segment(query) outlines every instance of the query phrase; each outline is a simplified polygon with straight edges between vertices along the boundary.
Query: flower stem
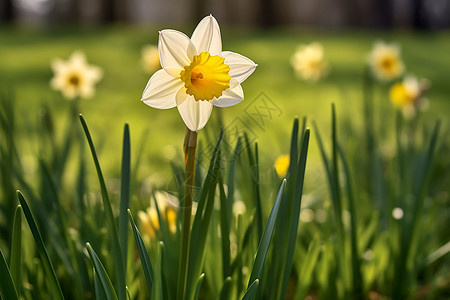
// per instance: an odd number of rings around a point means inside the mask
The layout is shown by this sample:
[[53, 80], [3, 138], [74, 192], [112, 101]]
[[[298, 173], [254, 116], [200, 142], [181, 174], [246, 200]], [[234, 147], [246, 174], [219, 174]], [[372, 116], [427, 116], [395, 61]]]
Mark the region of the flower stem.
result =
[[181, 246], [179, 272], [178, 280], [177, 299], [180, 300], [186, 299], [185, 295], [188, 265], [190, 237], [192, 205], [193, 201], [193, 192], [195, 173], [197, 139], [197, 132], [191, 131], [187, 128], [184, 145], [186, 174], [185, 189], [184, 201], [181, 203], [180, 208], [183, 212], [182, 227], [182, 242]]

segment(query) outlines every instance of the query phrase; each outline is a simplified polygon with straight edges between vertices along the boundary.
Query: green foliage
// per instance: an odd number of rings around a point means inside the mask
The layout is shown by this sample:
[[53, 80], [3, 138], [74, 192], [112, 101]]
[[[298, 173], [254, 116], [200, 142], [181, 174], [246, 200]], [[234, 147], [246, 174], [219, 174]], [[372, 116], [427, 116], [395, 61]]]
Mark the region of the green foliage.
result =
[[[256, 61], [271, 72], [269, 85], [267, 72], [255, 73], [256, 78], [246, 82], [247, 106], [264, 85], [264, 91], [285, 110], [282, 120], [273, 120], [263, 131], [251, 126], [234, 140], [225, 123], [241, 111], [231, 109], [226, 118], [215, 124], [220, 113], [201, 131], [194, 186], [194, 202], [197, 210], [193, 219], [188, 264], [187, 299], [302, 299], [309, 297], [324, 299], [365, 299], [371, 297], [400, 299], [423, 296], [417, 291], [425, 291], [428, 298], [445, 298], [449, 280], [448, 205], [448, 148], [448, 124], [434, 121], [447, 99], [440, 69], [426, 75], [433, 75], [432, 113], [412, 121], [405, 121], [399, 113], [395, 116], [385, 100], [386, 86], [375, 83], [367, 72], [364, 76], [363, 102], [359, 102], [361, 63], [340, 55], [344, 42], [357, 47], [355, 58], [371, 45], [372, 37], [363, 37], [361, 41], [341, 33], [338, 37], [321, 34], [339, 70], [322, 84], [312, 85], [294, 82], [287, 63], [296, 43], [290, 35], [273, 32], [250, 41], [245, 33], [236, 36], [231, 45], [254, 53]], [[132, 92], [123, 90], [115, 94], [118, 69], [131, 67], [131, 57], [148, 37], [138, 30], [138, 40], [124, 57], [128, 61], [107, 66], [105, 81], [95, 102], [48, 102], [37, 115], [41, 103], [28, 100], [39, 88], [25, 88], [18, 91], [20, 98], [8, 93], [1, 94], [0, 127], [0, 288], [2, 299], [32, 298], [38, 294], [43, 298], [108, 299], [175, 299], [178, 273], [181, 224], [179, 204], [184, 198], [185, 171], [182, 159], [160, 148], [162, 144], [181, 144], [182, 134], [176, 117], [160, 117], [154, 110], [142, 115], [139, 108], [126, 107], [114, 118], [100, 112], [108, 103], [115, 111]], [[270, 161], [286, 148], [290, 157], [288, 172], [281, 184]], [[299, 111], [291, 107], [301, 107], [305, 114], [314, 116], [313, 131], [308, 130], [306, 117], [301, 122], [295, 117], [289, 144], [286, 126]], [[149, 233], [142, 215], [150, 207], [155, 208], [156, 216], [153, 220], [154, 237]], [[123, 79], [134, 92], [149, 78], [143, 75]], [[133, 141], [128, 124], [124, 127], [122, 141], [116, 137], [123, 120], [136, 116], [130, 124], [139, 138]], [[158, 191], [165, 191], [175, 204], [171, 211], [158, 201]], [[86, 39], [115, 40], [110, 34], [100, 38], [98, 31], [76, 39], [77, 43]], [[81, 109], [90, 117], [90, 132], [82, 116], [80, 127], [75, 118]], [[171, 158], [172, 175], [168, 175], [162, 152]], [[319, 98], [328, 98], [335, 102], [330, 120], [326, 108], [329, 103]], [[404, 44], [420, 46], [416, 37], [403, 37]], [[93, 56], [93, 62], [102, 64], [111, 54]], [[86, 156], [86, 139], [94, 162], [94, 169]], [[59, 34], [44, 36], [54, 47]], [[34, 57], [50, 58], [39, 52], [34, 56], [23, 56], [33, 64]], [[18, 188], [27, 196], [27, 200], [19, 193], [19, 207], [14, 193]], [[430, 45], [437, 45], [442, 37], [429, 38]], [[413, 64], [426, 73], [426, 67], [417, 60]], [[310, 134], [315, 136], [318, 145], [309, 144]], [[21, 32], [13, 40], [19, 43], [26, 33]], [[150, 118], [152, 127], [144, 134], [144, 127]], [[11, 60], [6, 59], [5, 68], [11, 72]], [[122, 164], [119, 158], [118, 145], [122, 146]], [[2, 48], [0, 53], [10, 57], [11, 53]], [[66, 53], [69, 46], [59, 47], [59, 51]], [[431, 56], [430, 66], [440, 61]], [[251, 131], [256, 131], [259, 136], [255, 141]], [[417, 55], [409, 47], [409, 57]], [[323, 173], [316, 167], [322, 161]], [[27, 222], [22, 224], [22, 211]], [[175, 221], [169, 216], [175, 211]], [[243, 122], [252, 121], [247, 115]]]

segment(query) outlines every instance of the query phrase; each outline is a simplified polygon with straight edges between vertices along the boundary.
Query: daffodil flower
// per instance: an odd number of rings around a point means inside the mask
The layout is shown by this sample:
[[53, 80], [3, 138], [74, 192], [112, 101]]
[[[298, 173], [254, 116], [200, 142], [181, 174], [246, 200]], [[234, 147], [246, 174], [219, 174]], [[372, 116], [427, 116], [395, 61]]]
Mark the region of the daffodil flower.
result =
[[369, 55], [368, 61], [373, 73], [377, 79], [385, 81], [391, 80], [401, 76], [404, 71], [404, 65], [401, 59], [400, 52], [400, 47], [395, 44], [387, 44], [383, 42], [375, 42], [373, 49]]
[[403, 81], [394, 84], [390, 89], [389, 94], [392, 104], [398, 108], [402, 110], [403, 116], [407, 119], [412, 119], [416, 115], [418, 110], [424, 110], [428, 107], [429, 103], [428, 99], [424, 97], [425, 91], [429, 89], [430, 84], [428, 80], [424, 79], [419, 80], [417, 77], [410, 75], [405, 77]]
[[52, 61], [51, 66], [55, 76], [50, 80], [50, 85], [52, 89], [61, 91], [66, 99], [70, 100], [78, 97], [89, 98], [93, 96], [95, 90], [94, 87], [97, 82], [102, 78], [103, 72], [101, 68], [96, 66], [88, 65], [84, 53], [80, 51], [75, 51], [66, 62], [58, 58]]
[[291, 64], [295, 71], [298, 78], [309, 81], [314, 82], [325, 76], [328, 72], [328, 64], [325, 59], [323, 47], [320, 43], [315, 42], [308, 45], [303, 45], [299, 46], [297, 50], [291, 59]]
[[234, 105], [242, 101], [244, 97], [241, 84], [255, 69], [257, 65], [251, 60], [239, 54], [227, 51], [222, 51], [222, 45], [220, 29], [216, 19], [211, 15], [204, 18], [195, 29], [191, 38], [179, 31], [167, 29], [160, 32], [158, 46], [161, 65], [163, 69], [156, 72], [150, 79], [143, 93], [141, 101], [154, 108], [163, 109], [168, 109], [176, 106], [186, 126], [192, 131], [197, 131], [203, 128], [209, 119], [213, 106], [226, 107]]

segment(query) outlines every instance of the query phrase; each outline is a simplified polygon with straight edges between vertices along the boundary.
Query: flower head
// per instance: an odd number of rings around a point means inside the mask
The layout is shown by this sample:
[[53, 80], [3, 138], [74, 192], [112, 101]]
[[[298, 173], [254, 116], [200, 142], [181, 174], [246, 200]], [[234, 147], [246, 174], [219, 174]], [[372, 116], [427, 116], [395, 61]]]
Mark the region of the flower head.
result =
[[141, 100], [149, 106], [160, 109], [172, 108], [176, 106], [186, 126], [192, 131], [197, 131], [203, 128], [209, 119], [213, 106], [224, 107], [235, 105], [243, 100], [243, 92], [241, 84], [255, 69], [257, 65], [249, 59], [239, 54], [227, 51], [222, 51], [221, 35], [219, 26], [215, 18], [207, 15], [196, 27], [191, 38], [176, 30], [164, 30], [160, 31], [158, 47], [161, 65], [163, 69], [156, 72], [150, 79], [143, 93]]
[[142, 60], [141, 58], [143, 68], [145, 72], [150, 73], [152, 73], [161, 68], [160, 60], [159, 56], [158, 49], [156, 46], [152, 45], [147, 45], [142, 48], [141, 54]]
[[166, 222], [168, 227], [170, 231], [174, 233], [176, 230], [176, 212], [178, 207], [175, 201], [174, 197], [167, 193], [159, 192], [159, 191], [155, 193], [155, 198], [158, 208], [156, 209], [155, 205], [151, 205], [146, 211], [139, 211], [138, 214], [139, 217], [144, 230], [150, 238], [155, 238], [160, 229], [160, 224], [159, 220]]
[[376, 42], [369, 56], [368, 60], [372, 70], [377, 79], [385, 81], [391, 80], [401, 76], [404, 71], [404, 65], [401, 59], [399, 46], [394, 44], [389, 45], [383, 42]]
[[278, 175], [278, 176], [282, 178], [286, 176], [289, 166], [290, 162], [290, 158], [289, 155], [285, 154], [287, 155], [282, 155], [278, 157], [274, 164], [275, 170]]
[[328, 71], [328, 64], [324, 56], [323, 46], [318, 43], [311, 43], [311, 44], [299, 46], [297, 50], [294, 54], [291, 59], [291, 63], [295, 71], [297, 76], [301, 79], [309, 81], [317, 81], [326, 75]]
[[54, 77], [50, 80], [50, 86], [55, 90], [60, 90], [66, 99], [73, 99], [76, 97], [81, 97], [88, 98], [93, 96], [94, 92], [94, 85], [102, 78], [103, 72], [100, 67], [88, 65], [84, 53], [79, 51], [75, 51], [66, 62], [58, 58], [53, 60], [51, 63], [51, 67], [54, 73]]
[[395, 83], [390, 89], [390, 99], [393, 105], [401, 109], [405, 118], [409, 119], [413, 118], [416, 114], [418, 110], [423, 110], [427, 108], [428, 104], [428, 100], [424, 96], [425, 91], [429, 88], [429, 81], [425, 79], [419, 80], [416, 76], [408, 75], [403, 81]]

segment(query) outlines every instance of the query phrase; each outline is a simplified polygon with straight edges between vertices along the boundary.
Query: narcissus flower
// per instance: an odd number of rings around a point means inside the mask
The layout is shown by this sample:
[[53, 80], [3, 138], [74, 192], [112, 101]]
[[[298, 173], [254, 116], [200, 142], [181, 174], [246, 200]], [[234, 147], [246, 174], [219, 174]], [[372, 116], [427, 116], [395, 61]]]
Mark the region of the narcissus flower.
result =
[[[178, 208], [175, 197], [174, 197], [167, 193], [159, 191], [155, 193], [155, 197], [158, 208], [157, 210], [155, 205], [151, 205], [146, 211], [139, 211], [138, 214], [142, 226], [145, 232], [150, 238], [154, 238], [160, 229], [160, 224], [159, 219], [161, 218], [162, 221], [166, 222], [169, 229], [172, 233], [176, 232], [176, 212]], [[160, 215], [158, 217], [158, 210]]]
[[160, 61], [159, 56], [158, 49], [156, 46], [152, 45], [147, 45], [142, 48], [141, 54], [142, 56], [141, 62], [142, 60], [142, 66], [145, 72], [150, 73], [152, 73], [160, 69], [161, 69]]
[[168, 109], [176, 106], [186, 126], [192, 131], [197, 131], [203, 128], [209, 119], [213, 106], [225, 107], [234, 105], [242, 101], [244, 97], [241, 84], [255, 69], [257, 65], [249, 59], [239, 54], [227, 51], [222, 51], [222, 45], [220, 29], [216, 19], [211, 16], [207, 16], [196, 27], [191, 38], [176, 30], [162, 30], [159, 35], [158, 47], [161, 65], [163, 69], [156, 72], [150, 79], [143, 93], [141, 100], [149, 106], [160, 109]]
[[326, 75], [328, 71], [328, 64], [325, 58], [322, 44], [316, 43], [312, 43], [308, 45], [303, 45], [299, 46], [297, 50], [291, 59], [291, 64], [295, 71], [297, 76], [301, 79], [309, 81], [317, 81]]
[[101, 68], [96, 66], [88, 65], [84, 53], [76, 50], [66, 62], [58, 58], [53, 60], [51, 63], [51, 67], [54, 73], [54, 77], [50, 80], [50, 85], [52, 89], [61, 91], [66, 99], [70, 100], [78, 97], [89, 98], [93, 96], [95, 90], [94, 85], [103, 77], [103, 72]]
[[424, 97], [424, 93], [429, 87], [429, 81], [425, 79], [420, 80], [416, 77], [409, 75], [402, 81], [394, 84], [391, 88], [389, 93], [392, 104], [398, 108], [401, 109], [405, 118], [410, 119], [415, 116], [418, 110], [425, 110], [428, 106], [428, 100]]
[[279, 177], [283, 178], [286, 176], [289, 166], [290, 162], [290, 158], [289, 155], [282, 155], [278, 157], [274, 164], [275, 170]]
[[369, 56], [368, 60], [371, 67], [373, 73], [377, 79], [385, 81], [391, 80], [396, 78], [402, 75], [404, 71], [404, 65], [401, 59], [400, 52], [400, 47], [395, 44], [387, 44], [383, 42], [376, 42]]

